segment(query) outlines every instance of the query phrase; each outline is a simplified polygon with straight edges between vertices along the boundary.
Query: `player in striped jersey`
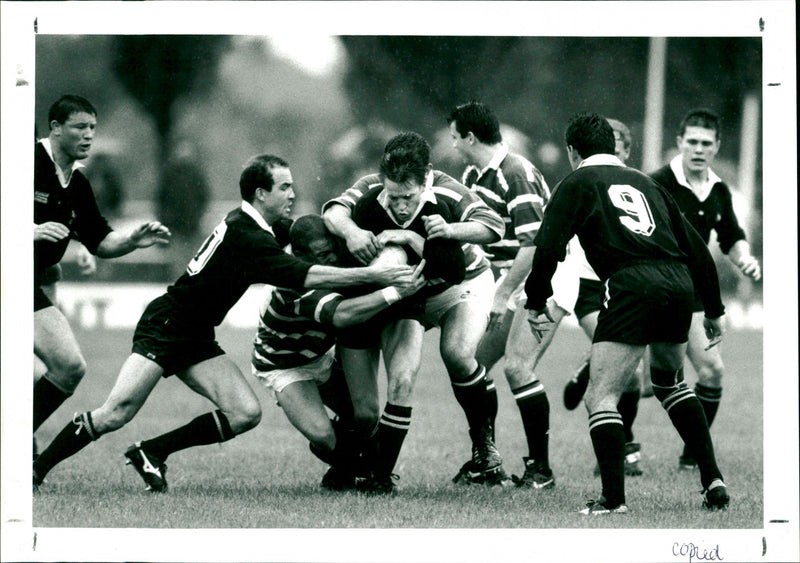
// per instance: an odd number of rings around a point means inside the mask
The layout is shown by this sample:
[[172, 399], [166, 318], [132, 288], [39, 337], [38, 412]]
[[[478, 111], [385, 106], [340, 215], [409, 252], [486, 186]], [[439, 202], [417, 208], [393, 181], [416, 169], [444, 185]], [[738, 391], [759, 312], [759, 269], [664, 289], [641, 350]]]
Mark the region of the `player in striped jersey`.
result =
[[544, 303], [552, 291], [549, 284], [558, 262], [565, 258], [565, 246], [577, 234], [590, 264], [604, 282], [606, 299], [599, 316], [592, 346], [591, 373], [586, 398], [590, 435], [601, 472], [602, 496], [587, 505], [582, 514], [597, 515], [627, 512], [624, 484], [624, 432], [617, 406], [621, 392], [649, 344], [650, 348], [650, 372], [655, 395], [698, 463], [706, 508], [715, 509], [728, 507], [729, 496], [717, 463], [702, 405], [683, 380], [683, 363], [692, 317], [692, 302], [696, 288], [705, 308], [704, 327], [709, 347], [722, 341], [724, 312], [714, 260], [696, 229], [692, 228], [671, 196], [656, 182], [639, 171], [624, 166], [613, 154], [615, 145], [612, 127], [602, 115], [583, 113], [572, 118], [564, 135], [572, 171], [555, 189], [536, 239], [537, 249], [525, 288], [530, 324], [534, 330], [550, 331], [553, 325]]
[[[425, 273], [432, 287], [425, 289], [424, 313], [416, 318], [428, 327], [441, 327], [440, 351], [458, 402], [466, 414], [473, 446], [470, 466], [476, 474], [496, 482], [508, 481], [492, 437], [491, 417], [485, 391], [485, 368], [474, 358], [478, 343], [487, 323], [493, 287], [488, 262], [476, 245], [494, 242], [502, 238], [503, 220], [478, 197], [449, 176], [431, 167], [429, 143], [417, 133], [407, 132], [395, 136], [386, 145], [378, 174], [366, 176], [339, 197], [326, 203], [323, 215], [329, 229], [344, 239], [350, 252], [362, 262], [368, 263], [386, 242], [409, 244], [417, 253], [432, 254]], [[398, 331], [390, 329], [389, 342], [384, 338], [381, 348], [392, 357], [386, 360], [389, 381], [387, 402], [378, 426], [379, 456], [373, 483], [377, 492], [392, 492], [391, 472], [410, 424], [412, 391], [420, 361], [423, 325], [413, 319], [405, 319], [406, 338], [392, 338]], [[354, 354], [365, 369], [351, 370], [345, 366], [347, 375], [365, 374], [365, 380], [353, 386], [364, 394], [353, 397], [357, 418], [362, 416], [365, 434], [371, 433], [379, 411], [373, 373], [377, 365], [379, 349], [373, 346], [368, 350], [355, 350]], [[447, 262], [461, 259], [466, 265], [459, 276], [458, 268], [447, 268]], [[405, 354], [394, 353], [397, 345], [406, 347]], [[403, 363], [393, 366], [391, 358], [401, 358]]]
[[[549, 462], [548, 447], [550, 406], [544, 387], [533, 371], [552, 338], [554, 330], [546, 334], [546, 339], [537, 343], [526, 321], [527, 315], [518, 302], [522, 293], [522, 285], [529, 271], [535, 249], [534, 242], [550, 192], [546, 182], [539, 170], [523, 156], [511, 152], [503, 140], [497, 118], [489, 106], [473, 100], [455, 108], [448, 117], [453, 146], [468, 165], [464, 173], [463, 182], [505, 220], [505, 231], [503, 239], [484, 246], [492, 262], [492, 268], [497, 278], [489, 324], [478, 349], [477, 359], [489, 371], [505, 355], [505, 375], [519, 409], [530, 455], [523, 458], [524, 474], [514, 480], [520, 486], [536, 488], [551, 488], [555, 482]], [[558, 302], [550, 301], [551, 315], [559, 321], [572, 309], [577, 291], [576, 287], [571, 297], [559, 296]], [[497, 397], [493, 382], [489, 379], [487, 390], [495, 412], [497, 408]], [[577, 285], [577, 280], [565, 279], [566, 284]]]
[[[419, 264], [414, 283], [404, 286], [382, 288], [360, 296], [348, 297], [333, 289], [315, 289], [307, 291], [285, 288], [270, 288], [260, 312], [259, 324], [251, 359], [253, 375], [273, 394], [289, 420], [310, 442], [312, 451], [321, 459], [332, 466], [323, 478], [322, 487], [335, 490], [351, 488], [355, 485], [355, 450], [351, 440], [347, 440], [353, 417], [353, 408], [340, 365], [335, 356], [335, 337], [337, 329], [363, 322], [388, 307], [395, 297], [406, 298], [425, 285]], [[331, 266], [340, 265], [338, 242], [326, 229], [322, 217], [315, 215], [306, 215], [295, 220], [289, 232], [292, 254], [310, 263]], [[326, 405], [338, 416], [336, 425], [329, 419]]]

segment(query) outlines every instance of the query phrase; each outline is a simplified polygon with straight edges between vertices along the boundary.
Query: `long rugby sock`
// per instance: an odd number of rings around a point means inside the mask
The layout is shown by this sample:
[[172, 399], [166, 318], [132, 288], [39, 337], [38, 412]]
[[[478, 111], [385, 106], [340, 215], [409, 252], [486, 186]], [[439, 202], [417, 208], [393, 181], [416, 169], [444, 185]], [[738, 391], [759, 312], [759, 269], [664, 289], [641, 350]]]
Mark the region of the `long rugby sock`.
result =
[[410, 427], [412, 407], [395, 405], [387, 402], [379, 423], [378, 436], [378, 458], [375, 464], [374, 471], [377, 477], [388, 477], [392, 472], [398, 458], [404, 440]]
[[590, 415], [589, 420], [590, 437], [600, 470], [602, 486], [602, 494], [605, 499], [607, 508], [613, 508], [625, 503], [624, 478], [624, 459], [625, 437], [620, 414], [613, 411], [600, 411]]
[[716, 416], [720, 404], [722, 393], [722, 388], [709, 387], [697, 382], [694, 391], [703, 408], [709, 428], [711, 427]]
[[685, 383], [681, 382], [670, 388], [654, 385], [654, 392], [669, 416], [674, 426], [683, 440], [687, 450], [696, 461], [700, 470], [701, 482], [705, 488], [715, 479], [722, 479], [721, 473], [717, 465], [712, 442], [702, 406], [693, 392]]
[[70, 395], [57, 387], [43, 375], [34, 385], [33, 394], [33, 431], [35, 432], [41, 425]]
[[638, 405], [640, 397], [640, 390], [628, 391], [623, 392], [618, 403], [617, 407], [622, 419], [626, 442], [633, 442], [633, 434], [632, 427], [638, 411]]
[[461, 381], [455, 381], [451, 374], [451, 383], [455, 397], [465, 414], [470, 429], [476, 429], [481, 427], [485, 423], [488, 416], [488, 408], [486, 390], [485, 375], [486, 371], [484, 367], [479, 364], [476, 370], [465, 380]]
[[206, 445], [230, 440], [235, 436], [226, 417], [220, 410], [200, 415], [187, 424], [150, 440], [143, 441], [140, 446], [163, 463], [170, 454], [193, 446]]
[[99, 437], [93, 426], [90, 413], [86, 412], [80, 415], [76, 415], [73, 420], [64, 427], [45, 450], [40, 454], [33, 464], [33, 469], [39, 480], [44, 479], [45, 475], [57, 464], [75, 454]]
[[493, 441], [496, 440], [496, 419], [498, 411], [498, 400], [495, 383], [491, 377], [487, 373], [484, 378], [486, 395], [485, 396], [487, 414], [491, 422], [492, 428], [491, 436]]
[[520, 412], [529, 450], [529, 457], [549, 468], [549, 423], [550, 405], [543, 386], [537, 378], [529, 383], [511, 390]]

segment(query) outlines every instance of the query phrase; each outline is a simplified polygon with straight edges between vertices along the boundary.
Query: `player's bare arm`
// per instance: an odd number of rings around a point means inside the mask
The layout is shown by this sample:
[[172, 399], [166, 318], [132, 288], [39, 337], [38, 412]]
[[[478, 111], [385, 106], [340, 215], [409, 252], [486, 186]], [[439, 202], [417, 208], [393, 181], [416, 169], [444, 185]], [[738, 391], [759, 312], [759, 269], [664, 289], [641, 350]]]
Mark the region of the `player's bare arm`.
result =
[[323, 219], [328, 230], [344, 240], [350, 253], [363, 263], [368, 264], [377, 254], [381, 247], [381, 244], [373, 233], [358, 227], [351, 217], [351, 210], [341, 204], [333, 204], [323, 214]]
[[412, 248], [417, 255], [422, 256], [423, 254], [425, 239], [415, 232], [410, 230], [402, 229], [388, 229], [378, 234], [377, 239], [381, 248], [387, 244], [406, 245]]
[[525, 246], [520, 248], [508, 272], [502, 282], [496, 289], [490, 314], [490, 319], [487, 330], [491, 330], [497, 326], [502, 322], [504, 316], [508, 311], [508, 302], [512, 294], [517, 287], [524, 282], [530, 272], [535, 250], [535, 246]]
[[705, 349], [708, 350], [721, 342], [724, 334], [724, 327], [723, 316], [717, 318], [711, 319], [706, 316], [703, 320], [703, 324], [706, 336], [708, 338], [709, 342]]
[[38, 225], [34, 224], [34, 242], [41, 241], [57, 242], [69, 236], [70, 232], [68, 227], [60, 223], [51, 221]]
[[761, 280], [761, 272], [759, 262], [751, 253], [749, 243], [745, 240], [738, 240], [731, 248], [728, 254], [730, 261], [739, 268], [744, 275], [751, 278], [755, 281]]
[[414, 277], [415, 269], [410, 266], [404, 265], [378, 263], [370, 266], [351, 268], [343, 268], [320, 265], [314, 265], [309, 268], [305, 281], [304, 287], [311, 289], [318, 288], [332, 288], [371, 284], [376, 284], [384, 286], [403, 286], [411, 284]]
[[344, 300], [337, 306], [332, 321], [336, 328], [348, 327], [364, 321], [396, 302], [412, 295], [425, 286], [426, 280], [422, 274], [425, 264], [424, 259], [415, 269], [409, 284], [405, 285], [392, 286], [361, 296]]
[[501, 238], [499, 234], [484, 224], [473, 221], [460, 222], [456, 223], [449, 223], [442, 218], [441, 215], [436, 214], [422, 217], [429, 239], [444, 238], [479, 244], [487, 244], [498, 241]]
[[100, 244], [97, 249], [96, 255], [102, 258], [112, 258], [122, 256], [140, 248], [145, 248], [157, 244], [167, 244], [171, 238], [171, 234], [168, 228], [157, 221], [151, 221], [142, 224], [127, 234], [122, 234], [115, 231], [110, 232], [103, 240]]

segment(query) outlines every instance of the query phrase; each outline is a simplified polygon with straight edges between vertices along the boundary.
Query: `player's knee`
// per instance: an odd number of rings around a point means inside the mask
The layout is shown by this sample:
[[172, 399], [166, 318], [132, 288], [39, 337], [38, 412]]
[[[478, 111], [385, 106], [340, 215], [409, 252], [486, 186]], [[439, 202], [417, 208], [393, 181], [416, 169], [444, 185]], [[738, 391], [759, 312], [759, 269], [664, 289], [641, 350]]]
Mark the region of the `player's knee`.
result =
[[516, 388], [531, 382], [535, 379], [534, 373], [527, 369], [526, 368], [526, 364], [524, 360], [518, 357], [510, 355], [507, 355], [505, 360], [504, 371], [507, 381], [512, 388]]
[[720, 358], [705, 363], [697, 368], [698, 382], [708, 387], [717, 388], [721, 386], [722, 379], [724, 371], [724, 366], [723, 362]]
[[441, 347], [441, 355], [446, 368], [452, 380], [457, 380], [466, 378], [474, 371], [475, 355], [470, 353], [465, 347], [447, 346]]
[[414, 375], [411, 371], [395, 372], [390, 379], [387, 388], [387, 401], [391, 403], [403, 405], [408, 404], [413, 391], [413, 385]]
[[262, 410], [258, 401], [248, 401], [239, 406], [235, 418], [235, 422], [229, 418], [231, 429], [235, 434], [239, 434], [249, 430], [255, 427], [260, 423], [262, 415]]
[[69, 394], [73, 393], [84, 376], [87, 369], [87, 365], [85, 360], [81, 354], [75, 354], [66, 358], [62, 358], [48, 365], [48, 378], [52, 380], [57, 386]]
[[336, 445], [336, 437], [333, 429], [330, 423], [324, 423], [321, 421], [311, 425], [308, 429], [308, 439], [317, 447], [325, 451], [333, 451]]

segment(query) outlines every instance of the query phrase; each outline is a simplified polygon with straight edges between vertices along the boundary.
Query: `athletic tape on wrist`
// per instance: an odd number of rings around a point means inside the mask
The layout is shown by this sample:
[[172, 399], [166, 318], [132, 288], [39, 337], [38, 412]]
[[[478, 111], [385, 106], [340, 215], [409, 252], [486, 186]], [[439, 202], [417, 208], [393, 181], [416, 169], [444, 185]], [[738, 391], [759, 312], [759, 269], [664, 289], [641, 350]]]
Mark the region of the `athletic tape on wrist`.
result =
[[386, 302], [386, 303], [390, 305], [399, 301], [401, 297], [398, 290], [394, 287], [387, 287], [381, 290], [382, 296]]

